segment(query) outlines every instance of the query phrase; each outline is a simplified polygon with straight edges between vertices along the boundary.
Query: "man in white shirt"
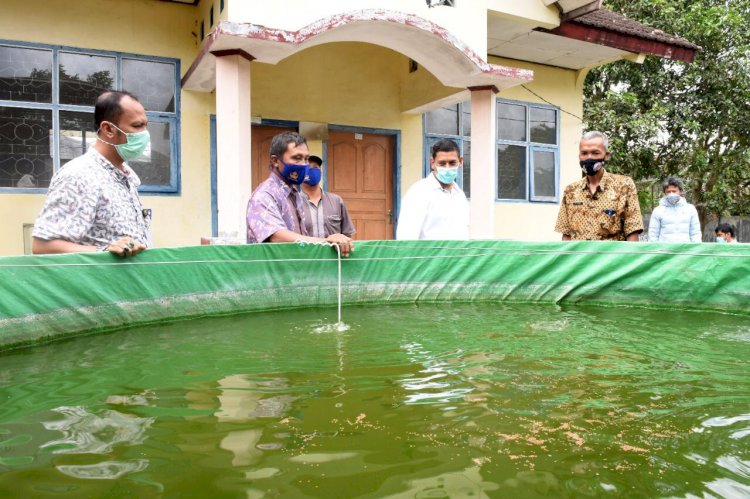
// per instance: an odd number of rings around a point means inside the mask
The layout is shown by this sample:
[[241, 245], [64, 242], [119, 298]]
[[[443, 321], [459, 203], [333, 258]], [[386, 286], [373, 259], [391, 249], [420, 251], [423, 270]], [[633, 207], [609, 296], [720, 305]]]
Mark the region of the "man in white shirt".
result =
[[716, 240], [717, 243], [727, 243], [732, 244], [739, 243], [735, 237], [735, 227], [728, 223], [721, 223], [715, 228]]
[[403, 200], [397, 225], [396, 240], [460, 240], [469, 238], [469, 205], [465, 195], [455, 182], [463, 162], [458, 145], [451, 139], [443, 139], [432, 145], [430, 164], [431, 171], [428, 176], [412, 185]]

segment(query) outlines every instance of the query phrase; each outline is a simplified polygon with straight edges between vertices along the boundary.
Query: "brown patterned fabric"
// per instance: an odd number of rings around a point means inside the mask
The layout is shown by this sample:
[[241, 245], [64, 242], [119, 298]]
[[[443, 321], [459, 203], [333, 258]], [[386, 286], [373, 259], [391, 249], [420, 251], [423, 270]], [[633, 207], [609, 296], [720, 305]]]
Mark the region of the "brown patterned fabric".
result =
[[568, 185], [565, 189], [559, 212], [555, 230], [575, 240], [625, 240], [628, 235], [642, 232], [644, 228], [635, 184], [630, 177], [610, 173], [605, 171], [594, 194], [589, 190], [587, 177]]

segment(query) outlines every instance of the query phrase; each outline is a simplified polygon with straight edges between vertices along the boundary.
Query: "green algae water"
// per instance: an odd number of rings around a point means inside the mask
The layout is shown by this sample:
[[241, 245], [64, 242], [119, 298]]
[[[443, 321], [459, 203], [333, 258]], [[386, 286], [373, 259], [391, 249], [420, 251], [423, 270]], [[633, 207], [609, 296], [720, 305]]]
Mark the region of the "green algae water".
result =
[[345, 307], [346, 332], [335, 330], [336, 309], [311, 309], [188, 321], [73, 339], [0, 355], [0, 497], [387, 497], [402, 498], [469, 497], [750, 497], [750, 316], [631, 309], [482, 304], [444, 304], [411, 306]]

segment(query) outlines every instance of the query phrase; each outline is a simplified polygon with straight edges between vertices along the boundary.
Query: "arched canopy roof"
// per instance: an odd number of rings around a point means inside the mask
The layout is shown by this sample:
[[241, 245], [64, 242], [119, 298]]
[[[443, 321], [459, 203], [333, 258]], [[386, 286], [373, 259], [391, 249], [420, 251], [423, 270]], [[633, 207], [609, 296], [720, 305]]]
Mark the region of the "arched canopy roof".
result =
[[333, 42], [366, 42], [392, 49], [416, 61], [447, 86], [463, 88], [481, 86], [492, 86], [503, 89], [533, 80], [533, 71], [486, 63], [485, 56], [476, 53], [465, 43], [437, 24], [415, 15], [385, 10], [359, 10], [337, 14], [314, 22], [297, 31], [282, 30], [248, 23], [221, 22], [207, 37], [201, 51], [182, 79], [182, 84], [185, 89], [211, 92], [215, 87], [215, 58], [217, 54], [235, 53], [260, 62], [275, 64], [289, 56], [313, 46]]

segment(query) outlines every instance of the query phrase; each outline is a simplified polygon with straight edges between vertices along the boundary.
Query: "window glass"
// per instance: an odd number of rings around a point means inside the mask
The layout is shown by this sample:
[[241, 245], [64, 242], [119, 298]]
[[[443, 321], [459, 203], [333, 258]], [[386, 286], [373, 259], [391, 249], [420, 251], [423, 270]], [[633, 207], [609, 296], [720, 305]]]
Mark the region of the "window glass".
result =
[[52, 103], [52, 50], [47, 50], [5, 46], [0, 46], [0, 100], [36, 102], [41, 103]]
[[556, 111], [552, 109], [547, 109], [532, 107], [530, 109], [530, 128], [531, 142], [547, 144], [557, 144]]
[[458, 135], [459, 130], [458, 129], [458, 105], [444, 107], [427, 113], [426, 118], [426, 133], [449, 135]]
[[150, 122], [147, 127], [150, 134], [150, 145], [141, 157], [128, 163], [136, 172], [141, 180], [142, 184], [162, 186], [169, 186], [171, 182], [171, 174], [170, 170], [171, 158], [171, 147], [170, 136], [171, 128], [169, 123]]
[[114, 57], [107, 57], [65, 52], [60, 52], [59, 60], [60, 104], [94, 106], [96, 97], [104, 91], [114, 88], [116, 61]]
[[467, 198], [470, 197], [470, 186], [471, 164], [471, 141], [463, 141], [463, 156], [462, 189], [465, 194]]
[[122, 58], [122, 88], [136, 95], [146, 111], [175, 112], [175, 67], [173, 63], [168, 63]]
[[52, 131], [52, 114], [51, 110], [23, 108], [0, 107], [0, 187], [29, 188], [48, 188], [53, 172], [53, 162], [51, 153]]
[[[557, 201], [557, 176], [559, 146], [557, 142], [559, 111], [542, 105], [511, 102], [497, 100], [497, 199], [553, 202]], [[438, 138], [447, 137], [456, 141], [463, 151], [464, 165], [461, 178], [457, 181], [468, 197], [470, 193], [470, 178], [472, 173], [471, 142], [471, 115], [470, 100], [455, 106], [450, 106], [425, 114], [425, 144], [428, 149]], [[426, 159], [429, 164], [429, 153], [425, 152]]]
[[497, 131], [498, 139], [502, 140], [517, 141], [526, 141], [526, 106], [499, 102], [497, 110], [497, 121], [498, 119]]
[[[153, 143], [145, 158], [133, 164], [142, 180], [140, 191], [175, 192], [179, 191], [179, 158], [173, 156], [173, 151], [179, 151], [177, 132], [180, 120], [176, 90], [176, 78], [179, 63], [175, 60], [156, 60], [152, 57], [114, 53], [94, 53], [90, 49], [85, 53], [75, 48], [48, 46], [20, 47], [8, 44], [0, 44], [0, 189], [17, 188], [46, 189], [54, 172], [69, 161], [83, 154], [96, 140], [93, 117], [95, 99], [103, 90], [124, 88], [134, 93], [146, 108]], [[52, 86], [53, 80], [58, 86], [55, 90]], [[57, 68], [53, 69], [53, 61], [57, 62]]]
[[471, 123], [471, 111], [470, 100], [456, 105], [444, 107], [425, 114], [425, 163], [424, 172], [429, 171], [430, 148], [437, 141], [446, 138], [454, 141], [462, 152], [464, 159], [461, 175], [456, 181], [468, 197], [470, 193], [471, 151], [470, 139]]
[[554, 198], [556, 194], [555, 189], [555, 154], [551, 151], [533, 151], [533, 160], [534, 190], [533, 197], [545, 197]]
[[498, 145], [497, 159], [498, 171], [498, 198], [503, 199], [527, 199], [526, 176], [526, 148], [522, 146], [503, 144]]
[[462, 128], [463, 126], [462, 134], [466, 136], [470, 136], [471, 132], [471, 112], [470, 101], [462, 104]]
[[59, 136], [60, 162], [61, 166], [71, 160], [85, 153], [96, 141], [96, 132], [94, 122], [94, 113], [88, 112], [60, 111], [60, 127]]
[[430, 170], [430, 166], [431, 154], [432, 146], [442, 138], [438, 137], [426, 137], [425, 146], [425, 164], [423, 170], [423, 174], [427, 174]]

